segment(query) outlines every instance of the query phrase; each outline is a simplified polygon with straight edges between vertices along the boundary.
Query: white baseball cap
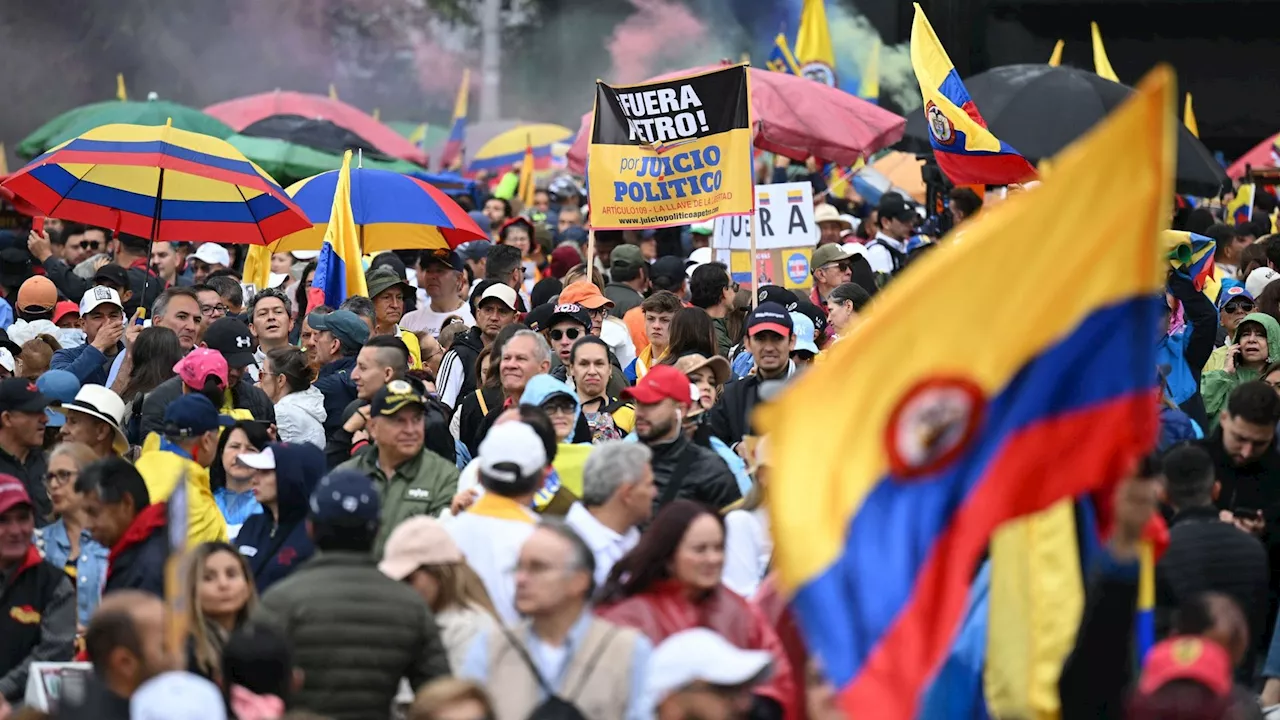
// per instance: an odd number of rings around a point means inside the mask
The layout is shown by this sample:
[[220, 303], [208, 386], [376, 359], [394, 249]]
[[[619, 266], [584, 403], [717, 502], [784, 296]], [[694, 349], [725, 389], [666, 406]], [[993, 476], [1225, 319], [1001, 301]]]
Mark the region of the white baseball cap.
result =
[[518, 310], [518, 296], [515, 290], [503, 283], [495, 283], [486, 289], [476, 303], [477, 308], [487, 299], [493, 298], [498, 299], [504, 303], [510, 310]]
[[671, 635], [654, 649], [648, 661], [647, 689], [656, 707], [672, 694], [698, 682], [724, 687], [733, 687], [764, 680], [772, 668], [772, 657], [769, 651], [740, 649], [715, 632], [705, 628], [694, 628]]
[[686, 273], [688, 277], [691, 277], [696, 268], [704, 264], [711, 262], [713, 257], [713, 250], [709, 247], [702, 247], [693, 250], [686, 263]]
[[211, 265], [216, 264], [228, 268], [231, 264], [231, 260], [229, 252], [223, 247], [215, 243], [204, 243], [197, 248], [194, 254], [194, 258]]
[[261, 452], [255, 453], [243, 453], [237, 457], [237, 462], [250, 468], [257, 470], [275, 470], [276, 467], [273, 450], [269, 447]]
[[501, 482], [515, 483], [540, 471], [546, 466], [546, 451], [541, 439], [529, 425], [518, 421], [509, 421], [491, 427], [479, 447], [479, 470], [487, 478]]
[[111, 304], [123, 309], [123, 304], [116, 290], [105, 286], [95, 286], [85, 292], [80, 303], [79, 313], [83, 316], [102, 304]]
[[160, 674], [143, 683], [133, 695], [129, 703], [131, 720], [227, 720], [226, 707], [222, 694], [214, 684], [208, 680], [188, 672], [173, 671]]
[[309, 261], [317, 258], [320, 253], [318, 250], [295, 250], [290, 253], [295, 259], [302, 261]]
[[287, 273], [269, 273], [268, 288], [276, 288], [286, 283], [290, 279], [290, 275]]
[[1268, 267], [1258, 267], [1253, 270], [1246, 279], [1245, 284], [1246, 291], [1256, 299], [1260, 296], [1263, 290], [1273, 281], [1280, 278], [1280, 273]]

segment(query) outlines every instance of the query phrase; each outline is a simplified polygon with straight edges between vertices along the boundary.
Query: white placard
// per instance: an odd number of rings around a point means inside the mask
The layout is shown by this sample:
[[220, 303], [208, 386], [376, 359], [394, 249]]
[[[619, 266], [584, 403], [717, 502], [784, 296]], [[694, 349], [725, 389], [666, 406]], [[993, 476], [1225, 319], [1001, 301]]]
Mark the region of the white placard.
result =
[[[815, 222], [812, 186], [807, 182], [755, 185], [757, 230], [756, 245], [758, 251], [785, 248], [815, 247], [820, 234]], [[716, 218], [712, 246], [717, 250], [750, 250], [750, 228], [748, 215]]]

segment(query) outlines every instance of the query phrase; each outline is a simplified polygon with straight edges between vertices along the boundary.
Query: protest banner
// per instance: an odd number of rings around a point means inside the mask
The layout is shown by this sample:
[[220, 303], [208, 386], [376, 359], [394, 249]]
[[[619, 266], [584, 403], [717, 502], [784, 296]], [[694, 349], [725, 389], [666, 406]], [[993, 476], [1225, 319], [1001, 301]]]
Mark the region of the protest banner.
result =
[[[753, 288], [765, 284], [778, 284], [790, 289], [808, 289], [812, 283], [809, 261], [813, 248], [817, 245], [819, 234], [815, 221], [812, 186], [806, 182], [756, 186], [756, 208], [754, 216], [721, 218], [716, 220], [712, 243], [716, 259], [727, 262], [734, 280], [740, 283], [753, 283]], [[751, 242], [752, 217], [754, 217], [756, 234], [754, 251]]]
[[588, 151], [588, 178], [592, 229], [632, 229], [686, 225], [721, 216], [752, 213], [752, 139], [747, 66], [738, 65], [643, 85], [613, 87], [598, 81], [591, 139]]

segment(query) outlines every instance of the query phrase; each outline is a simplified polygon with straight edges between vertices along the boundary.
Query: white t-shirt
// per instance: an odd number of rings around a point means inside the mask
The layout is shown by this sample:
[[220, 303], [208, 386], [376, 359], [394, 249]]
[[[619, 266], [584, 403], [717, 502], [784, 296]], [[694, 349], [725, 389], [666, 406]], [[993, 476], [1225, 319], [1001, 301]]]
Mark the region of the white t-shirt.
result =
[[752, 598], [768, 571], [773, 551], [773, 545], [769, 530], [769, 520], [767, 512], [763, 508], [752, 511], [734, 510], [725, 515], [725, 558], [722, 580], [727, 587], [744, 598]]
[[400, 323], [401, 327], [416, 333], [425, 332], [434, 337], [438, 336], [445, 320], [451, 316], [456, 316], [462, 319], [468, 327], [475, 326], [475, 321], [468, 304], [464, 303], [457, 309], [452, 311], [443, 313], [432, 310], [429, 303], [420, 305], [418, 309], [403, 316]]

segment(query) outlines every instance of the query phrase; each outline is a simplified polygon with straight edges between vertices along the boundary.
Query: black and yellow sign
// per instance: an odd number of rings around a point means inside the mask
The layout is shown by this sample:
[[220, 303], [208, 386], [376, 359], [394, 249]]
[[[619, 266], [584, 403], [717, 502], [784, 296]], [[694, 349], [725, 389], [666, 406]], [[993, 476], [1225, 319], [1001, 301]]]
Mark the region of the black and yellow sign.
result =
[[691, 224], [721, 216], [753, 213], [755, 195], [752, 189], [752, 142], [747, 65], [737, 65], [689, 76], [642, 85], [614, 87], [598, 82], [588, 166], [591, 225], [595, 229], [630, 229]]

